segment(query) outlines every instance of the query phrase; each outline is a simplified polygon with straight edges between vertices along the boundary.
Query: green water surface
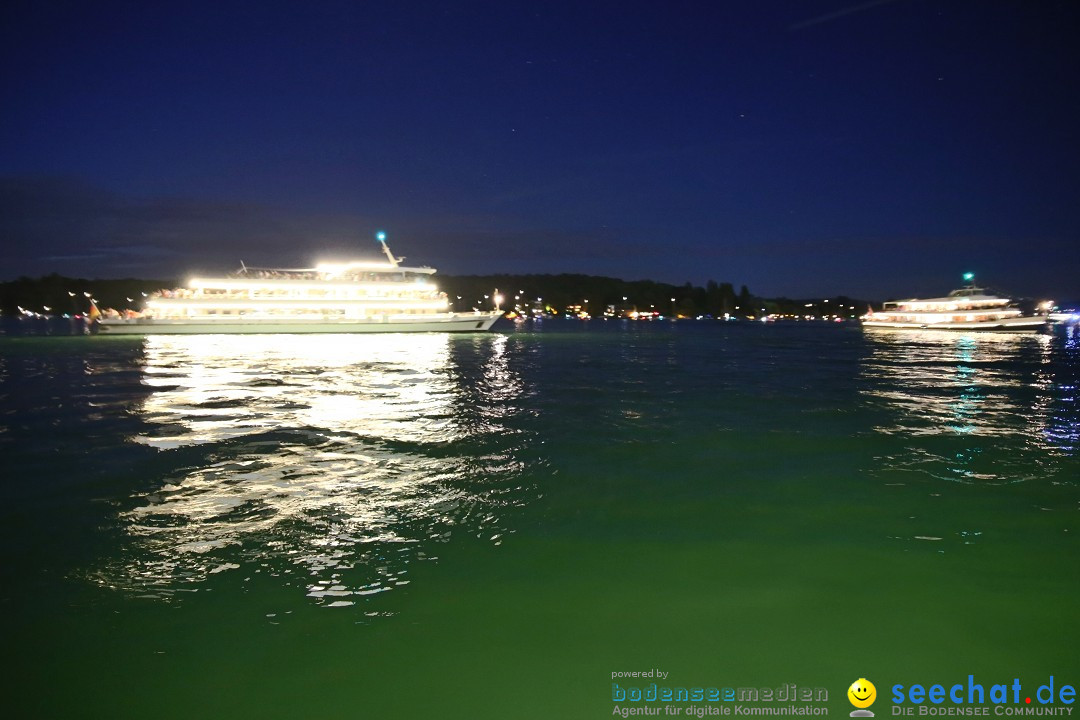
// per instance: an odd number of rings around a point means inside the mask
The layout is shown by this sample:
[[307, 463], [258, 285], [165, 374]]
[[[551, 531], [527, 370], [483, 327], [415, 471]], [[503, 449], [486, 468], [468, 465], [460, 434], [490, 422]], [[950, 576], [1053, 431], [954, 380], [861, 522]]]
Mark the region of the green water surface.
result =
[[825, 687], [830, 716], [847, 716], [846, 686], [863, 676], [878, 685], [877, 717], [890, 715], [892, 685], [1021, 682], [1026, 693], [1049, 680], [1080, 685], [1078, 540], [1078, 337], [1065, 331], [1045, 338], [868, 334], [851, 327], [679, 326], [562, 327], [465, 337], [284, 338], [4, 339], [0, 346], [3, 418], [5, 704], [19, 717], [195, 717], [600, 718], [612, 716], [612, 672], [662, 669], [674, 686]]

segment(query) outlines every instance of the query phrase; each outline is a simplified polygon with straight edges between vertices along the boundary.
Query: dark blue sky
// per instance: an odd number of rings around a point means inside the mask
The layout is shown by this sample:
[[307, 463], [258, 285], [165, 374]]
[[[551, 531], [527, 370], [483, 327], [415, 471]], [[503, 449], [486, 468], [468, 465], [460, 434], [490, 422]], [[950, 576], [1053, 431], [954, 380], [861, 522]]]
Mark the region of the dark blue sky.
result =
[[996, 287], [1032, 296], [1080, 297], [1080, 82], [1080, 2], [1044, 0], [807, 0], [803, 2], [434, 2], [68, 3], [18, 0], [1, 11], [0, 216], [6, 278], [55, 272], [95, 277], [165, 277], [239, 265], [305, 265], [326, 255], [375, 255], [373, 232], [385, 228], [397, 253], [448, 273], [575, 272], [678, 282], [732, 281], [765, 295], [882, 297], [944, 292], [968, 269]]

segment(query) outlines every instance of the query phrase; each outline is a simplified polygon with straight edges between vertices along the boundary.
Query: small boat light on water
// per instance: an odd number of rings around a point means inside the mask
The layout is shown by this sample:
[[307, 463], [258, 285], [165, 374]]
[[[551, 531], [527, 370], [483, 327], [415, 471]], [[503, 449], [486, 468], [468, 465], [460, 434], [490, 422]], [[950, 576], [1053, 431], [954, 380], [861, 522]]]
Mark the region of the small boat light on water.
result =
[[963, 276], [964, 281], [970, 282], [974, 280], [974, 273], [970, 272], [965, 272]]

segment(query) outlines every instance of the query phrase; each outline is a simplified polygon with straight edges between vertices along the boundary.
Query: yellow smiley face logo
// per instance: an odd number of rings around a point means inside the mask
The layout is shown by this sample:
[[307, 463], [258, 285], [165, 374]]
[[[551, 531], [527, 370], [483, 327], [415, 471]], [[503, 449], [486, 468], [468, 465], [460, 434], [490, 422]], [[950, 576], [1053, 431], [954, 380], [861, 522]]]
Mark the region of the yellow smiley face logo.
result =
[[873, 704], [876, 699], [876, 688], [872, 683], [864, 678], [860, 678], [849, 687], [847, 694], [850, 702], [857, 708], [863, 709], [868, 707]]

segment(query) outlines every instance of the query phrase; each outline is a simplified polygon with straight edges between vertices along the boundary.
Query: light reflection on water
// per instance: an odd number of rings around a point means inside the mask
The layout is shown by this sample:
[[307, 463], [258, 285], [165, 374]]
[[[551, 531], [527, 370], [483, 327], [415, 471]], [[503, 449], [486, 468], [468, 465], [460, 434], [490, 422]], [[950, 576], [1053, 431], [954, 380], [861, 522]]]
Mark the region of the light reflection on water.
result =
[[213, 575], [230, 571], [278, 576], [322, 605], [343, 606], [408, 583], [410, 562], [432, 558], [433, 544], [462, 529], [500, 543], [505, 530], [501, 515], [524, 501], [528, 489], [516, 487], [523, 465], [516, 452], [527, 443], [525, 433], [510, 427], [528, 387], [507, 362], [507, 336], [494, 335], [457, 338], [442, 334], [346, 336], [228, 336], [148, 337], [145, 346], [145, 384], [153, 389], [139, 411], [149, 430], [132, 439], [157, 449], [175, 464], [154, 491], [141, 497], [118, 518], [130, 548], [99, 574], [100, 583], [158, 597], [196, 589]]
[[248, 337], [207, 335], [186, 337], [153, 336], [147, 339], [146, 383], [157, 390], [144, 404], [143, 417], [159, 426], [158, 432], [137, 439], [160, 449], [216, 441], [270, 430], [304, 428], [386, 439], [421, 442], [452, 441], [462, 432], [452, 424], [453, 379], [448, 371], [449, 353], [448, 338], [435, 335], [315, 336], [308, 338], [269, 335]]
[[1076, 402], [1076, 371], [1079, 352], [1073, 335], [957, 334], [938, 332], [866, 332], [868, 354], [861, 366], [864, 396], [881, 411], [874, 432], [900, 440], [901, 451], [881, 457], [882, 469], [917, 470], [945, 479], [969, 483], [1011, 483], [1043, 477], [1048, 459], [1075, 455], [1080, 434]]

